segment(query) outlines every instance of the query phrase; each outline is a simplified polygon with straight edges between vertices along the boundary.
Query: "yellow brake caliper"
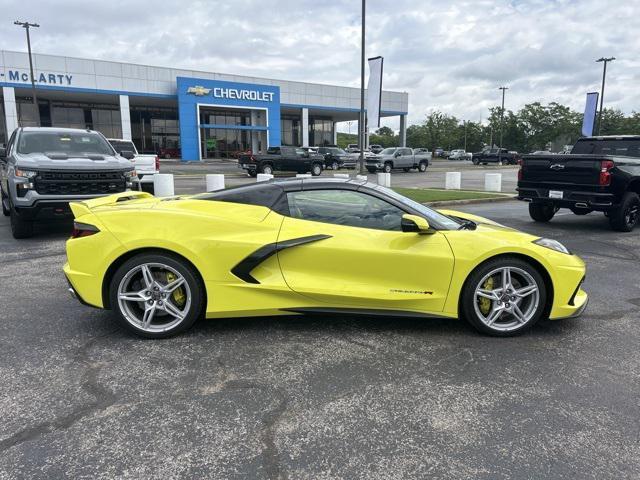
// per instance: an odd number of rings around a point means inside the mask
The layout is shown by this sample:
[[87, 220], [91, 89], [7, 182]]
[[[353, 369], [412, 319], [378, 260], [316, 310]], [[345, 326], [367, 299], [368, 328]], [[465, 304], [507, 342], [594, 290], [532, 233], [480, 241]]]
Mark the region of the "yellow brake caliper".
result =
[[[181, 286], [176, 289], [172, 292], [172, 297], [177, 306], [181, 307], [185, 305], [186, 298], [183, 287]], [[176, 275], [171, 272], [166, 272], [166, 280], [167, 284], [171, 283], [177, 279]]]
[[[488, 315], [491, 309], [492, 300], [484, 297], [479, 297], [479, 308], [483, 315]], [[484, 283], [483, 288], [487, 290], [492, 290], [494, 287], [494, 282], [493, 277], [489, 277]]]

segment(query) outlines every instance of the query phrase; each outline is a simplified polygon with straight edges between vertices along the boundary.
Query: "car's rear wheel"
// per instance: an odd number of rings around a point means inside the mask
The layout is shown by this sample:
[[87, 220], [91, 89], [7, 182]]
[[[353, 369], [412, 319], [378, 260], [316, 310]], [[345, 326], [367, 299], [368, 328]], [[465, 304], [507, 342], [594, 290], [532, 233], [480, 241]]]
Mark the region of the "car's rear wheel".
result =
[[322, 172], [322, 168], [321, 164], [317, 163], [314, 163], [311, 168], [311, 172], [312, 176], [320, 176]]
[[423, 161], [419, 164], [418, 168], [419, 172], [423, 173], [426, 172], [428, 166], [427, 162]]
[[517, 258], [506, 257], [487, 262], [470, 275], [463, 290], [461, 301], [461, 312], [464, 318], [480, 332], [496, 336], [510, 336], [520, 333], [535, 324], [541, 317], [545, 308], [547, 296], [546, 286], [540, 273], [530, 264]]
[[248, 173], [249, 176], [252, 177], [257, 177], [257, 171], [255, 170], [249, 170]]
[[337, 171], [339, 168], [339, 163], [335, 161], [334, 160], [331, 164], [331, 169]]
[[616, 231], [629, 232], [634, 229], [640, 218], [640, 197], [635, 192], [626, 192], [623, 197], [618, 207], [610, 212], [609, 219], [611, 227]]
[[205, 294], [200, 280], [193, 268], [183, 260], [168, 254], [150, 254], [139, 254], [128, 260], [117, 269], [110, 283], [110, 305], [116, 312], [120, 324], [128, 330], [140, 336], [148, 338], [163, 338], [175, 335], [190, 328], [203, 311]]
[[532, 219], [537, 222], [547, 222], [551, 220], [557, 211], [557, 208], [552, 205], [529, 203], [529, 213]]

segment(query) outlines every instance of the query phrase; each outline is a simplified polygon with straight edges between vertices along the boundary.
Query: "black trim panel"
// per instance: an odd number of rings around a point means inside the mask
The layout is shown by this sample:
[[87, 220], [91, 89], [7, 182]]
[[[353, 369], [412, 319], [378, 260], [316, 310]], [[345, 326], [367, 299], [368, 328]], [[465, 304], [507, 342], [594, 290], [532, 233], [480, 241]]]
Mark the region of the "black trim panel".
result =
[[319, 234], [317, 235], [307, 236], [268, 244], [256, 250], [232, 268], [231, 273], [247, 283], [259, 284], [260, 282], [249, 273], [261, 263], [276, 253], [285, 249], [330, 238], [332, 235]]
[[404, 317], [419, 318], [451, 318], [440, 315], [419, 313], [421, 312], [401, 310], [374, 309], [360, 308], [342, 308], [320, 307], [295, 307], [293, 308], [286, 308], [280, 310], [295, 313], [303, 313], [316, 314], [320, 313], [329, 314], [359, 315], [372, 316]]

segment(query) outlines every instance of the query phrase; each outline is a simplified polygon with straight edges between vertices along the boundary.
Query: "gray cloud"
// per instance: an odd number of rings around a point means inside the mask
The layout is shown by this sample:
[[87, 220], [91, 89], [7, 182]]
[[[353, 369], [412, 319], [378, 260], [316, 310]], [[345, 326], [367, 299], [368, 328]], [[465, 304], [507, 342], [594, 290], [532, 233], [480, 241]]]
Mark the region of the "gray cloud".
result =
[[[438, 109], [472, 121], [487, 116], [488, 108], [500, 102], [499, 85], [508, 84], [507, 108], [516, 109], [531, 101], [565, 103], [580, 111], [587, 91], [599, 90], [601, 66], [593, 61], [602, 55], [619, 57], [609, 70], [605, 103], [625, 111], [640, 110], [640, 92], [637, 87], [640, 76], [640, 40], [634, 31], [640, 0], [605, 2], [598, 0], [514, 0], [508, 1], [368, 0], [367, 56], [385, 56], [384, 88], [410, 92], [410, 123], [420, 121], [429, 110]], [[289, 79], [359, 86], [360, 3], [354, 0], [274, 0], [194, 1], [161, 0], [156, 2], [128, 1], [92, 2], [74, 0], [58, 2], [1, 0], [0, 49], [24, 50], [24, 32], [13, 24], [13, 19], [28, 19], [42, 24], [32, 37], [37, 52]], [[397, 129], [396, 120], [387, 123]]]

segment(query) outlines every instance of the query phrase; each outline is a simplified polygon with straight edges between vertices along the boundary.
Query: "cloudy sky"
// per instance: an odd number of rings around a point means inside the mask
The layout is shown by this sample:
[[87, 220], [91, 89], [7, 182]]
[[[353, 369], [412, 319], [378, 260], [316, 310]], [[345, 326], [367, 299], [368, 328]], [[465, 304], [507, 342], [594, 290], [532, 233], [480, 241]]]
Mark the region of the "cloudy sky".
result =
[[[594, 61], [601, 56], [615, 56], [618, 60], [609, 65], [605, 103], [628, 112], [640, 109], [640, 37], [637, 33], [640, 0], [515, 0], [509, 1], [367, 0], [367, 56], [385, 56], [384, 89], [409, 92], [409, 123], [419, 123], [430, 110], [437, 109], [475, 122], [487, 116], [488, 108], [500, 102], [499, 85], [508, 85], [506, 108], [515, 109], [531, 101], [560, 102], [582, 110], [585, 92], [599, 90], [602, 70]], [[246, 0], [210, 1], [167, 0], [154, 2], [134, 0], [97, 2], [85, 0], [33, 1], [0, 0], [0, 49], [19, 50], [25, 49], [24, 31], [13, 25], [13, 19], [26, 19], [42, 24], [32, 37], [35, 52], [103, 59], [304, 81], [359, 86], [360, 0]], [[397, 129], [396, 121], [387, 123]]]

